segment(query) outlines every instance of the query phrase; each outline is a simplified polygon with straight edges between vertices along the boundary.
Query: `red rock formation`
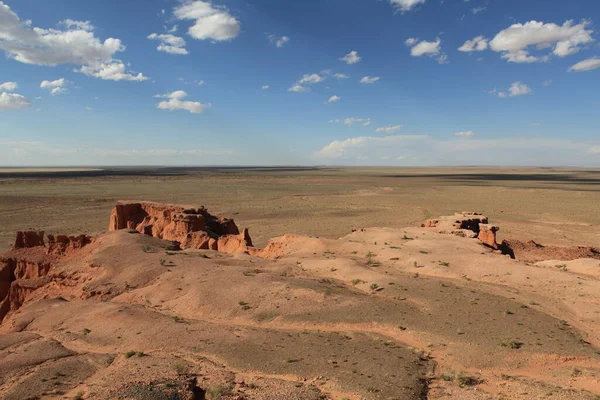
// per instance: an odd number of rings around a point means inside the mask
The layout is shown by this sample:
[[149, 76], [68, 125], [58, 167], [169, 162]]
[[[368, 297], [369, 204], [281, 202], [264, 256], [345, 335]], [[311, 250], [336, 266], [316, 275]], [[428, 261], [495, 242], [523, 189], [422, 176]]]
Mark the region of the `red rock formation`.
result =
[[234, 253], [249, 253], [254, 250], [251, 239], [248, 232], [248, 229], [244, 229], [242, 233], [238, 235], [229, 235], [223, 236], [218, 239], [217, 246], [218, 251], [221, 252], [233, 254]]
[[454, 234], [459, 236], [473, 238], [477, 237], [482, 243], [495, 249], [498, 249], [496, 238], [496, 232], [500, 229], [496, 226], [488, 225], [488, 218], [479, 213], [471, 212], [457, 213], [451, 216], [443, 216], [436, 219], [431, 219], [422, 224], [422, 227], [429, 228], [435, 228], [437, 232], [441, 233]]
[[51, 268], [51, 263], [44, 261], [29, 261], [24, 259], [8, 258], [2, 258], [0, 261], [0, 323], [7, 313], [20, 307], [26, 299], [29, 294], [49, 282], [46, 278]]
[[600, 260], [600, 248], [576, 246], [570, 247], [546, 246], [538, 243], [532, 240], [527, 242], [523, 242], [518, 240], [504, 240], [499, 246], [503, 252], [518, 260], [528, 262], [537, 262], [547, 260], [553, 260], [568, 261], [585, 258], [588, 258]]
[[26, 248], [30, 248], [40, 246], [44, 246], [44, 231], [17, 231], [14, 247], [15, 249]]
[[69, 254], [74, 251], [80, 249], [96, 240], [95, 238], [85, 235], [74, 236], [58, 235], [47, 235], [48, 242], [48, 246], [47, 253], [54, 255], [64, 255]]
[[[251, 246], [251, 240], [246, 230], [242, 240], [238, 240], [239, 230], [234, 221], [226, 218], [213, 216], [204, 207], [194, 208], [188, 208], [181, 206], [147, 202], [120, 202], [112, 209], [109, 225], [109, 231], [123, 229], [133, 229], [141, 233], [162, 239], [178, 242], [182, 248], [209, 249], [230, 252], [229, 249], [236, 249], [246, 246]], [[219, 247], [218, 242], [223, 243]]]
[[499, 227], [487, 224], [480, 224], [479, 229], [478, 238], [481, 242], [490, 247], [497, 250], [498, 249], [498, 245], [496, 237], [496, 232], [498, 232], [500, 228]]

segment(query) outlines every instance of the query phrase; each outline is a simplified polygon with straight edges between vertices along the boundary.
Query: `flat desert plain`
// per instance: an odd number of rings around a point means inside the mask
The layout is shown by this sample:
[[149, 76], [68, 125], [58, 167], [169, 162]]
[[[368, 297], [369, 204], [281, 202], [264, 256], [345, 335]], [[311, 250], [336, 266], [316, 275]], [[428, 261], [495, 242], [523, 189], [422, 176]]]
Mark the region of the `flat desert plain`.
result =
[[[600, 170], [578, 169], [462, 168], [143, 168], [0, 170], [0, 246], [7, 252], [0, 256], [0, 397], [7, 399], [403, 399], [600, 399], [600, 199]], [[484, 216], [466, 214], [464, 227], [441, 229], [436, 218], [466, 211], [479, 212]], [[484, 229], [491, 236], [477, 238]]]

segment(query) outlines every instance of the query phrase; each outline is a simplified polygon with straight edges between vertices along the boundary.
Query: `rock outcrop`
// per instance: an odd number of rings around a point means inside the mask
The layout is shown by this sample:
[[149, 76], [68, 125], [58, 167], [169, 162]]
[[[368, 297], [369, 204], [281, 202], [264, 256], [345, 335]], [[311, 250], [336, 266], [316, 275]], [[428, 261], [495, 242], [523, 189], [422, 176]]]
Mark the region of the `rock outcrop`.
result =
[[47, 235], [48, 243], [47, 253], [55, 255], [66, 255], [83, 247], [94, 242], [95, 238], [85, 235], [74, 236], [58, 235]]
[[500, 228], [489, 224], [488, 218], [480, 213], [472, 212], [463, 212], [448, 216], [444, 216], [434, 219], [428, 220], [421, 226], [427, 228], [434, 228], [438, 233], [452, 234], [464, 237], [477, 238], [484, 244], [494, 249], [498, 249], [496, 234]]
[[26, 248], [31, 248], [39, 246], [44, 246], [44, 231], [17, 231], [14, 247], [15, 249]]
[[178, 242], [182, 248], [203, 249], [217, 250], [221, 252], [232, 253], [244, 252], [251, 253], [253, 248], [252, 242], [247, 229], [241, 233], [233, 220], [228, 218], [212, 216], [205, 207], [197, 207], [197, 208], [149, 202], [133, 202], [121, 201], [112, 209], [109, 225], [109, 231], [124, 229], [131, 229], [158, 238]]

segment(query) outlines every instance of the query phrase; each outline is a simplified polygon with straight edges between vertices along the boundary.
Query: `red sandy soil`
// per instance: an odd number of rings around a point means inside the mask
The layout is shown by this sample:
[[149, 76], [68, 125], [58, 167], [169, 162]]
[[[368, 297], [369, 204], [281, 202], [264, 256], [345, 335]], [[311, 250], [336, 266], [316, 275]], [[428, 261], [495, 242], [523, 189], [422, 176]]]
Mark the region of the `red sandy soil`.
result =
[[[472, 235], [445, 234], [431, 227], [398, 229], [366, 228], [336, 240], [289, 235], [273, 239], [263, 250], [252, 247], [249, 235], [199, 225], [179, 224], [186, 218], [172, 217], [168, 207], [155, 214], [138, 215], [128, 229], [120, 229], [95, 237], [54, 237], [53, 248], [41, 233], [22, 235], [15, 248], [0, 256], [0, 299], [6, 311], [0, 327], [0, 397], [4, 399], [48, 398], [131, 399], [593, 399], [600, 395], [600, 293], [599, 288], [600, 262], [589, 252], [522, 245], [508, 244], [515, 258], [494, 249], [487, 234], [483, 242]], [[186, 242], [202, 232], [219, 243], [216, 250], [201, 249], [209, 242]], [[182, 242], [193, 243], [183, 251], [178, 248]]]

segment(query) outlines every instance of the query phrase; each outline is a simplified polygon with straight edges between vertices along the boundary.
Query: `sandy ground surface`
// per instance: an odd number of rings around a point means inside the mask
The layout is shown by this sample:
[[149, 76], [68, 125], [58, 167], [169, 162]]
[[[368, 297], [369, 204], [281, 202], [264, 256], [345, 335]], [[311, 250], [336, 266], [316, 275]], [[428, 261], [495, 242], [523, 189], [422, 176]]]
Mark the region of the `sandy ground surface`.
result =
[[403, 227], [418, 224], [428, 218], [466, 210], [476, 210], [484, 213], [502, 228], [498, 236], [526, 240], [534, 238], [543, 243], [562, 245], [596, 245], [600, 240], [600, 170], [481, 168], [389, 169], [221, 169], [209, 168], [187, 169], [128, 169], [118, 170], [46, 172], [15, 174], [0, 174], [0, 249], [9, 248], [15, 230], [30, 228], [42, 229], [50, 233], [102, 233], [106, 228], [106, 216], [116, 201], [122, 199], [145, 200], [179, 204], [205, 205], [212, 212], [234, 217], [239, 226], [249, 228], [256, 243], [263, 246], [270, 238], [290, 233], [332, 238], [344, 236], [354, 227]]
[[[66, 256], [48, 258], [43, 247], [13, 250], [2, 256], [14, 260], [46, 260], [52, 264], [44, 285], [26, 294], [24, 305], [10, 312], [0, 326], [0, 398], [97, 399], [311, 399], [492, 400], [508, 399], [593, 400], [600, 397], [600, 263], [597, 259], [520, 261], [492, 250], [476, 240], [418, 227], [426, 218], [470, 209], [485, 211], [504, 236], [551, 244], [598, 244], [598, 184], [595, 171], [531, 170], [365, 170], [290, 171], [204, 170], [182, 173], [172, 170], [127, 176], [38, 176], [31, 178], [7, 178], [0, 184], [3, 232], [7, 246], [17, 227], [45, 229], [52, 232], [98, 232], [99, 240]], [[201, 250], [171, 251], [167, 242], [127, 230], [105, 233], [110, 209], [116, 197], [206, 205], [214, 213], [233, 215], [241, 227], [249, 227], [258, 246], [281, 234], [291, 234], [277, 240], [283, 256], [271, 259]], [[352, 228], [373, 227], [351, 233]]]

